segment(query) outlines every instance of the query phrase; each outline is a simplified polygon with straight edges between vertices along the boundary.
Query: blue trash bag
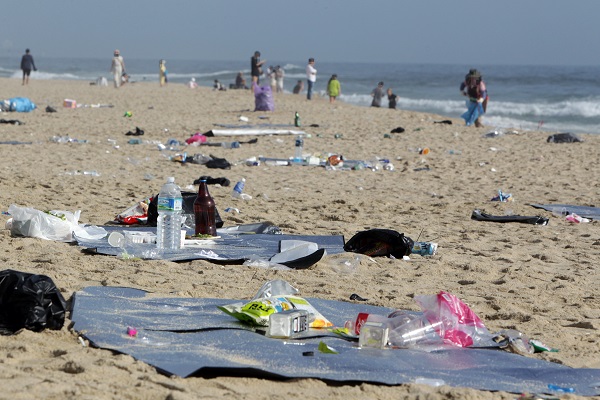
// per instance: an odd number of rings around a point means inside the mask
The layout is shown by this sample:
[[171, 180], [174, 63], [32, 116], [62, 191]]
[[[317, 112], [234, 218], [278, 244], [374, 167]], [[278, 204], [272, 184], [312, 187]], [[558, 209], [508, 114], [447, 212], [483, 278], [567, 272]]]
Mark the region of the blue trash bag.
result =
[[484, 114], [484, 111], [481, 103], [469, 101], [467, 101], [468, 110], [460, 116], [466, 121], [466, 126], [470, 126], [476, 121], [478, 117]]
[[35, 109], [36, 106], [29, 98], [16, 97], [14, 98], [9, 99], [10, 107], [10, 111], [23, 112], [29, 112]]
[[255, 111], [274, 111], [274, 101], [271, 87], [267, 85], [261, 87], [253, 81], [253, 89], [255, 97]]

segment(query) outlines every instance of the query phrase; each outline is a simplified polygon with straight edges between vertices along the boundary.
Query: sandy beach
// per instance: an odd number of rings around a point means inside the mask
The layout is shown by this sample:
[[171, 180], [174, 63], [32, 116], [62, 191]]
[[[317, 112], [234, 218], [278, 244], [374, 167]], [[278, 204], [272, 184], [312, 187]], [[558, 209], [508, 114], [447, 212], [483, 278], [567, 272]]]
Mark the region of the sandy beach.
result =
[[[254, 96], [248, 91], [213, 91], [209, 88], [189, 89], [181, 84], [135, 83], [119, 88], [90, 86], [88, 82], [33, 80], [24, 88], [19, 79], [0, 79], [1, 98], [29, 97], [39, 108], [31, 113], [1, 113], [0, 118], [21, 120], [24, 125], [0, 125], [0, 141], [20, 141], [32, 144], [0, 144], [0, 209], [5, 212], [12, 203], [42, 210], [81, 210], [81, 223], [103, 225], [140, 200], [157, 193], [169, 175], [184, 189], [202, 175], [228, 178], [233, 184], [243, 176], [251, 201], [231, 200], [231, 187], [209, 187], [226, 226], [269, 221], [288, 234], [343, 235], [347, 240], [360, 231], [372, 228], [391, 228], [412, 238], [439, 243], [438, 253], [432, 257], [412, 256], [410, 261], [362, 256], [357, 271], [340, 274], [334, 267], [343, 255], [329, 256], [305, 271], [277, 271], [239, 265], [219, 265], [205, 261], [184, 262], [122, 260], [115, 257], [84, 254], [77, 245], [31, 238], [12, 237], [9, 230], [0, 230], [0, 251], [3, 268], [50, 276], [67, 300], [84, 287], [98, 285], [131, 287], [170, 297], [251, 298], [265, 281], [282, 278], [298, 288], [302, 296], [347, 301], [352, 292], [368, 299], [369, 304], [418, 311], [413, 295], [451, 292], [468, 304], [491, 330], [515, 329], [561, 351], [554, 353], [540, 353], [529, 356], [580, 368], [600, 368], [600, 274], [600, 226], [597, 221], [575, 225], [552, 213], [530, 207], [530, 203], [596, 206], [600, 191], [596, 173], [600, 168], [600, 135], [580, 135], [585, 142], [565, 144], [547, 143], [548, 132], [520, 130], [494, 138], [482, 137], [494, 127], [465, 127], [461, 118], [450, 118], [452, 124], [435, 123], [449, 117], [403, 111], [353, 106], [319, 97], [307, 102], [305, 95], [275, 94], [275, 112], [254, 112]], [[67, 319], [62, 331], [25, 332], [0, 338], [0, 376], [3, 381], [2, 399], [185, 399], [208, 398], [253, 399], [294, 398], [374, 399], [393, 398], [422, 399], [513, 399], [518, 395], [444, 386], [329, 385], [319, 380], [274, 381], [250, 378], [217, 377], [213, 379], [168, 377], [129, 356], [82, 345]], [[231, 149], [216, 147], [186, 147], [187, 154], [212, 154], [232, 162], [230, 170], [208, 169], [204, 166], [169, 161], [172, 151], [159, 151], [156, 144], [173, 138], [183, 142], [189, 135], [214, 129], [216, 124], [240, 124], [239, 116], [248, 117], [250, 123], [292, 124], [297, 110], [305, 132], [304, 153], [324, 156], [332, 152], [353, 160], [390, 159], [393, 171], [344, 171], [312, 166], [247, 166], [244, 161], [251, 157], [289, 158], [294, 154], [294, 139], [291, 135], [258, 136], [258, 142]], [[496, 215], [542, 215], [550, 220], [547, 226], [472, 221], [470, 217], [474, 208]], [[63, 99], [74, 99], [81, 105], [110, 104], [115, 107], [64, 109]], [[141, 144], [129, 144], [125, 133], [138, 127], [145, 131]], [[514, 201], [505, 203], [489, 201], [500, 191], [512, 194]], [[56, 143], [52, 136], [67, 136], [87, 143]], [[222, 212], [227, 207], [238, 207], [240, 214]], [[419, 155], [418, 148], [430, 148], [428, 155]], [[57, 113], [44, 112], [47, 105], [57, 108]], [[208, 138], [212, 143], [237, 139]], [[404, 127], [404, 133], [389, 133], [396, 127]], [[75, 173], [96, 170], [98, 176]], [[9, 216], [1, 215], [2, 228]]]

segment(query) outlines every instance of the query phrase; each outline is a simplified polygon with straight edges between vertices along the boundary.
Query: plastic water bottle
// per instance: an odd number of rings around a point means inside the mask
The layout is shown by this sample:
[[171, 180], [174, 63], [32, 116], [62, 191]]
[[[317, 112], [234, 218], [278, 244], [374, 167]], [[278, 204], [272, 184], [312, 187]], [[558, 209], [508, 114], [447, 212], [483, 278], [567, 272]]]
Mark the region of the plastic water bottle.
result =
[[240, 143], [236, 141], [232, 142], [222, 142], [221, 145], [224, 148], [238, 148], [240, 147]]
[[299, 135], [295, 140], [295, 154], [293, 160], [294, 162], [299, 163], [303, 161], [303, 138]]
[[232, 191], [232, 198], [235, 199], [248, 200], [252, 198], [252, 197], [244, 193], [243, 192], [245, 186], [245, 182], [246, 182], [245, 178], [242, 178], [241, 180], [237, 182]]
[[179, 187], [175, 183], [174, 177], [169, 177], [166, 184], [162, 187], [158, 197], [158, 208], [157, 231], [157, 248], [162, 251], [169, 250], [178, 250], [181, 246], [182, 207], [183, 201]]

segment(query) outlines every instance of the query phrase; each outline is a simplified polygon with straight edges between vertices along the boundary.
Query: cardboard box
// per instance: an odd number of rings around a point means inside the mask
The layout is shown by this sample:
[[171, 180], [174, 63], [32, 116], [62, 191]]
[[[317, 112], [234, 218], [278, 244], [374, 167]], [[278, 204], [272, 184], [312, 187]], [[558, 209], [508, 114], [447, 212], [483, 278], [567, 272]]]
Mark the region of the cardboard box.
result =
[[68, 99], [64, 99], [63, 106], [66, 108], [75, 108], [77, 107], [76, 102], [75, 100]]

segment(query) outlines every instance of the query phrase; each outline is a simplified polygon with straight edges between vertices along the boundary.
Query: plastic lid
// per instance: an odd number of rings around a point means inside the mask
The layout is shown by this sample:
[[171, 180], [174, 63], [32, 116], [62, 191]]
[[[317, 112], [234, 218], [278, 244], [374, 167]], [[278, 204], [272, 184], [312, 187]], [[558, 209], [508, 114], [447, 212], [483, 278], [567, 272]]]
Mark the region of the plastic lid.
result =
[[168, 177], [167, 179], [167, 183], [173, 183], [175, 182], [175, 178], [173, 177]]

